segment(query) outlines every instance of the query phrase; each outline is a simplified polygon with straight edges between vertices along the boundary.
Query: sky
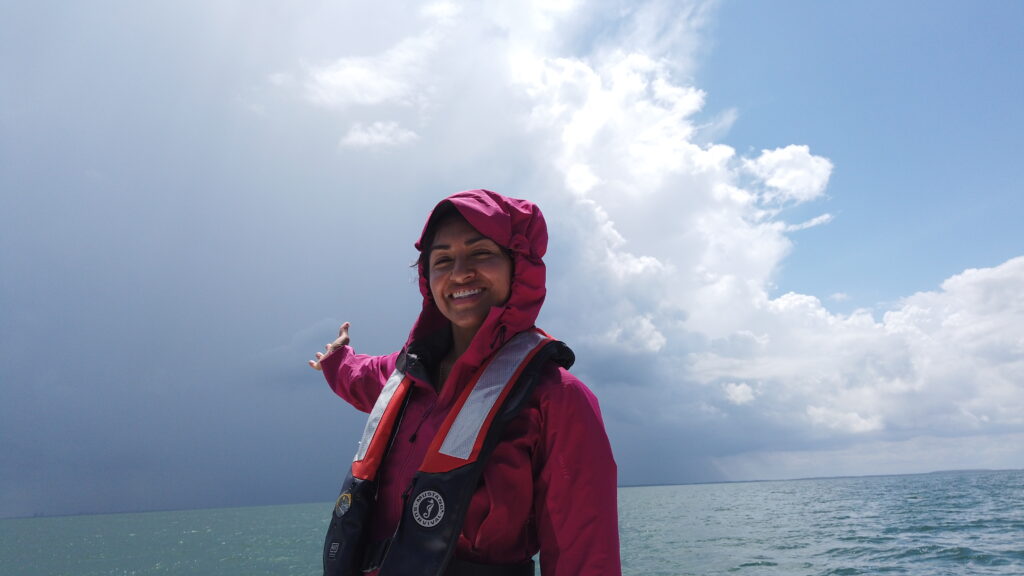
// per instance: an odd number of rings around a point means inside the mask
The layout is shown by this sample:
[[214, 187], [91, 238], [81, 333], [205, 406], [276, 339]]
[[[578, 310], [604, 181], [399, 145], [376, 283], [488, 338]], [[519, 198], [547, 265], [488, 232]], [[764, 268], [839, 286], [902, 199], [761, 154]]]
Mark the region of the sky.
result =
[[0, 517], [329, 501], [335, 496], [366, 418], [333, 394], [305, 362], [348, 320], [357, 352], [385, 355], [401, 346], [418, 311], [413, 244], [431, 207], [448, 193], [482, 187], [538, 202], [549, 221], [548, 298], [538, 323], [576, 350], [575, 372], [599, 397], [623, 485], [910, 473], [963, 468], [1024, 468], [1024, 239], [1018, 167], [1024, 130], [1024, 4], [1017, 2], [601, 1], [421, 3], [348, 2], [0, 3]]

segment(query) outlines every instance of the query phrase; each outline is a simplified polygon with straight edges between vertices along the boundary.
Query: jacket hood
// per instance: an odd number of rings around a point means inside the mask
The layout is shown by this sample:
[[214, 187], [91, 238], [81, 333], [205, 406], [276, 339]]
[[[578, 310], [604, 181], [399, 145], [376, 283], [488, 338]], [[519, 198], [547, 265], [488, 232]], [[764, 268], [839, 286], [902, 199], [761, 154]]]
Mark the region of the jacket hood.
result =
[[[421, 253], [430, 247], [424, 245], [426, 234], [435, 216], [450, 204], [479, 232], [510, 252], [514, 264], [509, 299], [503, 306], [493, 307], [459, 362], [478, 367], [495, 350], [516, 334], [534, 326], [546, 294], [546, 270], [542, 259], [546, 251], [548, 236], [545, 220], [539, 208], [529, 201], [511, 198], [488, 190], [478, 189], [456, 193], [438, 203], [432, 211], [415, 246]], [[410, 333], [406, 346], [410, 346], [414, 341], [427, 341], [450, 326], [449, 321], [443, 316], [430, 295], [427, 271], [422, 257], [418, 265], [420, 291], [423, 297], [422, 310]]]

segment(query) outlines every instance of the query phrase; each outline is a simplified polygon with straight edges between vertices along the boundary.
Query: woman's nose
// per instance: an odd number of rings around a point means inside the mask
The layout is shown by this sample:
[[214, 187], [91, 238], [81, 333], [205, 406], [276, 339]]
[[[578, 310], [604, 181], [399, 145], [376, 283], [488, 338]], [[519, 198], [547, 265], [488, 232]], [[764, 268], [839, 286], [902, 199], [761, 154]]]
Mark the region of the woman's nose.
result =
[[472, 277], [475, 273], [475, 268], [472, 262], [469, 258], [463, 258], [459, 257], [455, 259], [452, 268], [452, 279], [459, 281], [464, 281]]

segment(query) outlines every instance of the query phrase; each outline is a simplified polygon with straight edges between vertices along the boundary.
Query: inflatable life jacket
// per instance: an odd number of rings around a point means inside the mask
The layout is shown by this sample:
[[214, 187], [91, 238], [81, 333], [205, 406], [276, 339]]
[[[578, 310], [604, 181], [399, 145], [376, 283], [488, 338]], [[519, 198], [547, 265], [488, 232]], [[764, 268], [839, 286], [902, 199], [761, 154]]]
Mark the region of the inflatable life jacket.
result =
[[567, 346], [534, 328], [515, 335], [494, 354], [462, 392], [431, 442], [424, 460], [404, 495], [403, 512], [396, 532], [390, 540], [371, 550], [365, 536], [368, 521], [377, 493], [376, 475], [397, 430], [412, 384], [406, 373], [416, 359], [403, 353], [372, 409], [354, 459], [335, 505], [324, 546], [324, 576], [354, 576], [379, 567], [379, 576], [442, 576], [449, 566], [468, 506], [486, 461], [498, 442], [504, 428], [522, 409], [535, 386], [542, 368], [550, 360], [566, 368], [572, 365], [575, 356]]

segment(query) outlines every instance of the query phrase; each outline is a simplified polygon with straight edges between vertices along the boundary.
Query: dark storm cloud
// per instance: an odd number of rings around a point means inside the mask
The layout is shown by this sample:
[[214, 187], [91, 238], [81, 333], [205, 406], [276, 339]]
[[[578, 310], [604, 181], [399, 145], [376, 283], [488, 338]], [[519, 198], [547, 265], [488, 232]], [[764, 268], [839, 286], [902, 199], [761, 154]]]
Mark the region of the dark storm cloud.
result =
[[379, 224], [404, 213], [396, 199], [409, 189], [380, 190], [367, 176], [377, 168], [339, 158], [334, 149], [301, 145], [315, 137], [302, 113], [268, 122], [238, 102], [239, 94], [266, 83], [264, 67], [250, 69], [243, 42], [229, 45], [204, 24], [205, 11], [118, 6], [82, 8], [5, 7], [3, 51], [0, 242], [2, 332], [0, 426], [0, 515], [67, 513], [329, 499], [362, 418], [333, 395], [304, 361], [336, 332], [340, 313], [353, 322], [361, 345], [383, 352], [399, 345], [417, 296], [404, 260], [376, 263], [379, 251], [396, 250], [412, 259], [414, 232], [392, 236], [378, 233]]

